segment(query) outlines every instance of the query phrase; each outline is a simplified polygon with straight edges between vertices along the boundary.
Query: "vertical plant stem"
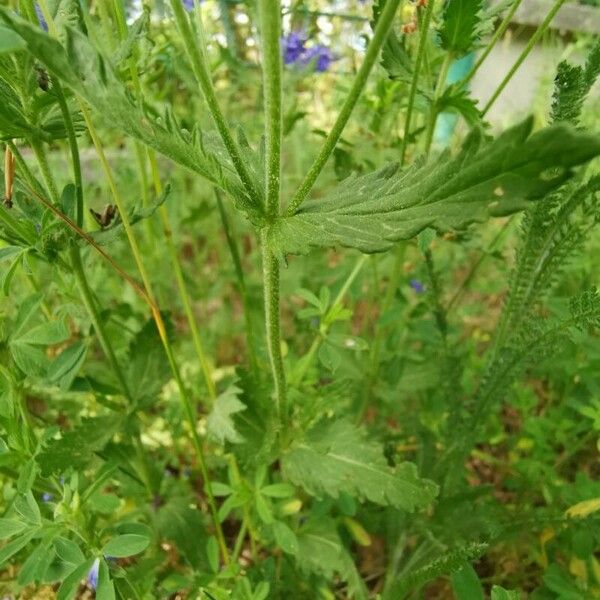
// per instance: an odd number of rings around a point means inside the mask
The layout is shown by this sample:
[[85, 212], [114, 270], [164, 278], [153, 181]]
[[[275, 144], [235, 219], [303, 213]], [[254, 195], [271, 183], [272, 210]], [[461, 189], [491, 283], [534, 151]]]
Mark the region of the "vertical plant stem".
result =
[[448, 75], [450, 65], [453, 59], [453, 55], [451, 52], [447, 52], [440, 70], [434, 93], [433, 101], [430, 110], [425, 140], [425, 153], [428, 154], [430, 150], [439, 113], [437, 103], [443, 92]]
[[522, 0], [514, 0], [514, 1], [510, 9], [505, 16], [487, 45], [485, 49], [481, 54], [478, 59], [464, 79], [461, 84], [463, 86], [467, 85], [475, 75], [494, 47], [498, 41], [504, 34], [508, 28], [516, 11], [520, 5]]
[[229, 553], [225, 541], [212, 491], [210, 478], [206, 464], [202, 445], [196, 427], [197, 419], [191, 398], [183, 382], [179, 368], [176, 362], [171, 344], [168, 338], [163, 318], [157, 306], [148, 275], [135, 235], [133, 231], [123, 202], [118, 190], [109, 164], [85, 103], [80, 102], [80, 108], [104, 171], [112, 195], [120, 214], [130, 247], [142, 279], [146, 293], [151, 302], [152, 313], [172, 372], [179, 390], [181, 402], [188, 422], [201, 473], [204, 480], [206, 495], [222, 557], [225, 564], [229, 564]]
[[266, 151], [266, 211], [268, 216], [273, 217], [278, 214], [280, 202], [280, 186], [282, 123], [281, 104], [281, 52], [280, 48], [281, 26], [281, 9], [279, 0], [258, 0], [262, 45], [262, 71], [263, 75]]
[[[366, 84], [368, 77], [391, 27], [396, 12], [401, 0], [387, 0], [383, 10], [379, 16], [373, 35], [366, 52], [364, 60], [355, 78], [331, 131], [296, 193], [288, 206], [286, 214], [290, 215], [296, 212], [309, 193], [336, 146], [359, 98]], [[433, 5], [433, 0], [429, 3]]]
[[[261, 201], [261, 195], [255, 185], [229, 129], [218, 102], [207, 63], [203, 39], [204, 32], [200, 30], [201, 41], [200, 45], [193, 33], [188, 17], [182, 4], [182, 0], [171, 0], [176, 23], [183, 40], [186, 52], [191, 63], [193, 71], [210, 113], [225, 146], [231, 158], [233, 165], [250, 197], [255, 203]], [[200, 14], [197, 10], [197, 23], [202, 27]]]
[[268, 351], [275, 391], [276, 408], [279, 424], [284, 424], [287, 420], [287, 411], [286, 400], [287, 396], [286, 379], [281, 348], [280, 321], [280, 271], [279, 261], [270, 250], [267, 235], [267, 231], [264, 227], [261, 231], [261, 243], [263, 274], [264, 299], [266, 334]]
[[216, 199], [221, 221], [236, 274], [237, 287], [243, 303], [248, 356], [251, 369], [256, 378], [258, 374], [258, 363], [256, 355], [256, 341], [252, 321], [250, 303], [239, 252], [228, 216], [219, 190], [215, 188]]
[[414, 65], [414, 70], [409, 93], [401, 150], [400, 155], [400, 160], [401, 166], [405, 161], [406, 153], [410, 132], [412, 117], [418, 84], [421, 66], [425, 52], [428, 37], [428, 33], [435, 1], [436, 0], [430, 0], [427, 5], [424, 16], [420, 32], [420, 36], [416, 59]]
[[[166, 207], [161, 205], [159, 212], [168, 253], [174, 272], [180, 297], [192, 336], [193, 343], [198, 359], [210, 400], [214, 401], [217, 396], [217, 392], [210, 363], [207, 357], [192, 306], [190, 297], [177, 251], [173, 238], [172, 228]], [[162, 194], [162, 185], [160, 181], [155, 155], [152, 150], [148, 150], [154, 186], [157, 195]]]
[[482, 116], [488, 112], [514, 75], [534, 47], [542, 36], [547, 30], [556, 14], [566, 0], [556, 0], [546, 17], [531, 37], [529, 41], [516, 61], [490, 98], [482, 111]]
[[[264, 95], [265, 131], [266, 143], [266, 197], [265, 206], [268, 219], [273, 220], [278, 216], [280, 208], [280, 172], [282, 127], [281, 118], [281, 77], [280, 34], [281, 9], [279, 0], [258, 0], [262, 41], [262, 64]], [[287, 400], [286, 379], [281, 348], [280, 315], [280, 267], [278, 258], [272, 253], [268, 240], [267, 231], [264, 227], [261, 233], [261, 241], [266, 333], [268, 350], [275, 392], [276, 408], [279, 425], [287, 423]]]

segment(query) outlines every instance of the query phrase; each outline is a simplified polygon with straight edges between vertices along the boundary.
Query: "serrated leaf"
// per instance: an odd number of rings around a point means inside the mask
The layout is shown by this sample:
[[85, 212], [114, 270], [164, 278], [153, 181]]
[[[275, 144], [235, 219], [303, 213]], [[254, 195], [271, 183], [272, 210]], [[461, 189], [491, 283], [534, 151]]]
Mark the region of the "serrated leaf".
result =
[[530, 200], [542, 197], [571, 176], [571, 168], [587, 161], [600, 153], [600, 137], [579, 132], [564, 124], [558, 124], [532, 134], [533, 120], [529, 118], [486, 144], [480, 131], [473, 131], [457, 156], [453, 158], [446, 152], [433, 162], [401, 170], [395, 163], [368, 175], [350, 177], [323, 198], [306, 202], [295, 215], [278, 219], [270, 228], [268, 234], [272, 249], [279, 253], [305, 253], [312, 247], [330, 247], [338, 245], [355, 248], [368, 253], [385, 251], [398, 241], [411, 238], [427, 227], [443, 231], [463, 228], [471, 223], [483, 221], [493, 216], [507, 215], [528, 206]]
[[14, 539], [10, 542], [0, 549], [0, 566], [3, 566], [5, 562], [27, 545], [37, 532], [34, 531], [29, 531]]
[[61, 439], [53, 439], [48, 442], [42, 451], [38, 454], [37, 459], [42, 471], [42, 475], [47, 476], [62, 472], [70, 467], [77, 469], [84, 468], [93, 457], [95, 451], [101, 450], [122, 424], [122, 417], [117, 415], [82, 419], [81, 423], [75, 427], [71, 431], [63, 432]]
[[336, 498], [343, 492], [385, 506], [390, 505], [400, 509], [410, 511], [427, 506], [432, 502], [437, 492], [437, 486], [431, 481], [419, 478], [415, 466], [410, 463], [402, 463], [393, 468], [388, 465], [380, 445], [368, 439], [365, 432], [345, 420], [319, 423], [302, 438], [297, 440], [283, 453], [282, 464], [284, 475], [297, 485], [304, 487], [308, 493], [318, 496], [326, 494]]
[[295, 557], [297, 562], [301, 569], [322, 575], [330, 579], [337, 573], [348, 583], [349, 596], [358, 600], [366, 599], [368, 595], [363, 581], [356, 569], [354, 562], [340, 539], [335, 522], [328, 518], [312, 518], [305, 523], [297, 534], [298, 551]]
[[485, 597], [482, 585], [476, 572], [470, 564], [465, 563], [461, 568], [452, 573], [451, 578], [452, 588], [455, 594], [456, 600], [484, 600]]
[[471, 51], [478, 37], [478, 24], [480, 20], [480, 12], [483, 6], [482, 0], [446, 0], [444, 7], [442, 18], [442, 24], [439, 30], [439, 35], [442, 48], [452, 53], [456, 56], [461, 56]]
[[[195, 129], [191, 133], [180, 128], [169, 115], [160, 120], [148, 106], [137, 105], [115, 71], [110, 60], [94, 47], [88, 38], [79, 31], [68, 25], [63, 28], [62, 37], [65, 41], [64, 46], [38, 28], [0, 6], [0, 16], [6, 25], [26, 41], [28, 51], [52, 72], [57, 74], [67, 86], [84, 99], [106, 120], [107, 124], [135, 138], [229, 192], [240, 209], [245, 210], [251, 219], [260, 219], [263, 212], [262, 203], [258, 203], [247, 195], [229, 159], [228, 155], [218, 137], [204, 134]], [[258, 179], [255, 187], [262, 190], [262, 182]], [[259, 158], [255, 156], [254, 160], [258, 165]], [[242, 153], [246, 152], [245, 148], [239, 148]]]
[[100, 560], [99, 564], [98, 581], [95, 598], [98, 600], [115, 600], [115, 594], [114, 585], [110, 578], [109, 568], [105, 560]]
[[222, 444], [227, 441], [234, 444], [243, 442], [244, 438], [237, 432], [233, 419], [233, 415], [245, 410], [245, 405], [237, 398], [243, 391], [234, 385], [232, 385], [215, 400], [212, 410], [207, 418], [207, 428], [210, 434]]

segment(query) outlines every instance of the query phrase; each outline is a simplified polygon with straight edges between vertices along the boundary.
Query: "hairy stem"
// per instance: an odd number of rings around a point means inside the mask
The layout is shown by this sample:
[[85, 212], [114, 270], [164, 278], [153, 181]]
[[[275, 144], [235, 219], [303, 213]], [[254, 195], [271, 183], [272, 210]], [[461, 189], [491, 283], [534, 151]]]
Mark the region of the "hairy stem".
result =
[[263, 273], [265, 317], [267, 344], [275, 392], [276, 410], [280, 424], [287, 422], [287, 400], [286, 379], [281, 348], [280, 319], [280, 268], [279, 261], [270, 250], [267, 237], [267, 229], [262, 229], [261, 234], [261, 242]]
[[401, 0], [387, 0], [384, 8], [377, 21], [373, 37], [370, 42], [363, 62], [355, 78], [338, 116], [327, 138], [287, 209], [286, 214], [290, 215], [295, 213], [310, 192], [313, 186], [335, 148], [365, 86], [372, 68], [386, 39]]
[[264, 97], [266, 152], [266, 214], [272, 217], [278, 214], [280, 206], [281, 141], [282, 137], [281, 92], [281, 52], [280, 48], [281, 26], [281, 8], [279, 0], [258, 0], [262, 41], [262, 65]]

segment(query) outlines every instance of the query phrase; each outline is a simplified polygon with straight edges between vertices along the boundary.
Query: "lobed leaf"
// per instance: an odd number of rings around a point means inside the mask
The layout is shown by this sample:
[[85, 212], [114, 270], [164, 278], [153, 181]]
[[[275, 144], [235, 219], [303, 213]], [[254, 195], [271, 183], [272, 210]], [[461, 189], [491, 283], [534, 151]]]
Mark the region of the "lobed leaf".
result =
[[311, 247], [332, 247], [338, 245], [355, 248], [367, 253], [383, 252], [398, 241], [411, 238], [428, 226], [443, 231], [462, 228], [474, 222], [481, 222], [493, 216], [507, 215], [525, 208], [531, 200], [541, 197], [570, 178], [572, 168], [588, 161], [600, 153], [600, 137], [577, 131], [565, 124], [560, 123], [532, 134], [533, 120], [529, 118], [505, 132], [492, 142], [485, 143], [481, 131], [473, 131], [457, 156], [453, 157], [447, 151], [434, 161], [402, 170], [395, 163], [367, 175], [349, 177], [325, 197], [305, 203], [296, 214], [278, 219], [270, 227], [268, 234], [273, 250], [279, 253], [306, 253]]
[[424, 507], [432, 502], [437, 492], [437, 486], [431, 481], [419, 478], [415, 466], [411, 463], [402, 463], [393, 468], [388, 465], [380, 445], [367, 439], [365, 432], [345, 420], [319, 423], [302, 438], [295, 441], [285, 452], [282, 459], [283, 472], [292, 482], [303, 487], [311, 494], [318, 496], [325, 494], [335, 497], [344, 492], [352, 496], [357, 496], [385, 506], [389, 505], [409, 511]]

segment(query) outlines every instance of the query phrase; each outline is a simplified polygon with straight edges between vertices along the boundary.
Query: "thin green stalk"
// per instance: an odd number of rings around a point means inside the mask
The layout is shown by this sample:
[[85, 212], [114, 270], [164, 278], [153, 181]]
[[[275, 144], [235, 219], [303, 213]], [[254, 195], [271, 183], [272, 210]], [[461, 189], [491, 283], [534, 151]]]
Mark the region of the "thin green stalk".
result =
[[302, 381], [314, 359], [317, 352], [325, 339], [330, 327], [329, 321], [332, 314], [336, 313], [350, 287], [360, 272], [368, 258], [366, 255], [361, 255], [358, 259], [353, 269], [340, 289], [330, 308], [327, 313], [323, 318], [323, 323], [322, 327], [312, 343], [308, 351], [298, 363], [297, 369], [296, 367], [291, 378], [293, 385], [298, 386]]
[[490, 98], [482, 111], [482, 116], [488, 112], [514, 75], [541, 37], [546, 31], [550, 25], [554, 17], [566, 0], [556, 0], [546, 17], [531, 37], [523, 51]]
[[[378, 320], [375, 325], [375, 329], [373, 343], [371, 347], [370, 364], [367, 382], [366, 381], [365, 391], [358, 417], [361, 420], [372, 399], [374, 386], [379, 376], [381, 348], [382, 348], [383, 338], [386, 328], [382, 327]], [[386, 292], [381, 307], [380, 318], [388, 313], [390, 309], [401, 278], [407, 243], [400, 243], [396, 249], [396, 255], [387, 285]]]
[[[205, 352], [204, 347], [193, 311], [189, 293], [185, 281], [176, 246], [173, 241], [172, 228], [166, 207], [161, 205], [158, 212], [161, 220], [168, 253], [174, 271], [179, 293], [192, 336], [193, 342], [210, 400], [214, 401], [217, 396], [217, 392], [210, 365]], [[148, 148], [147, 153], [154, 189], [157, 196], [161, 195], [163, 191], [155, 154], [153, 150]], [[121, 39], [125, 40], [127, 36], [127, 27], [122, 0], [114, 0], [114, 7]], [[137, 71], [134, 58], [130, 56], [129, 63], [129, 69], [135, 91], [140, 101], [143, 97], [141, 83]], [[138, 155], [141, 182], [144, 187], [144, 192], [147, 196], [144, 153], [140, 144], [136, 142], [136, 151]], [[150, 238], [153, 237], [149, 220], [148, 223], [148, 233]]]
[[369, 45], [363, 62], [357, 73], [347, 97], [329, 134], [320, 151], [290, 203], [286, 212], [287, 216], [295, 213], [310, 192], [313, 186], [335, 148], [365, 86], [372, 68], [386, 39], [393, 22], [394, 17], [401, 0], [387, 0], [383, 10], [378, 19], [373, 36]]
[[504, 34], [512, 21], [512, 19], [522, 0], [515, 0], [509, 11], [505, 16], [487, 45], [485, 49], [481, 54], [476, 62], [461, 83], [462, 87], [466, 85], [470, 82], [499, 40]]
[[280, 268], [279, 261], [270, 250], [267, 235], [267, 231], [264, 227], [261, 231], [261, 243], [263, 275], [265, 317], [267, 344], [275, 391], [276, 409], [279, 425], [287, 423], [287, 398], [286, 379], [281, 348], [280, 319]]
[[282, 123], [281, 104], [281, 51], [280, 47], [281, 27], [281, 8], [279, 0], [259, 0], [258, 4], [262, 39], [262, 65], [264, 96], [265, 133], [266, 143], [266, 211], [268, 216], [273, 217], [278, 214], [280, 206], [280, 182], [281, 160]]
[[217, 538], [224, 563], [229, 564], [229, 556], [211, 487], [210, 479], [205, 460], [204, 453], [196, 427], [197, 419], [191, 398], [182, 380], [178, 365], [175, 360], [171, 343], [167, 335], [163, 318], [157, 306], [148, 275], [136, 238], [127, 215], [126, 208], [118, 191], [111, 169], [87, 108], [81, 101], [80, 105], [82, 113], [99, 158], [114, 201], [118, 208], [133, 256], [141, 276], [147, 296], [150, 300], [152, 313], [172, 372], [180, 393], [180, 397], [186, 417], [188, 421], [201, 472], [205, 483], [205, 490]]
[[[192, 66], [193, 71], [202, 94], [224, 144], [231, 158], [233, 165], [250, 197], [256, 204], [261, 200], [261, 196], [253, 181], [230, 131], [217, 99], [206, 57], [204, 45], [204, 31], [198, 31], [202, 44], [198, 44], [197, 39], [192, 30], [188, 17], [181, 0], [170, 0], [173, 10], [177, 27], [183, 39], [185, 49]], [[197, 24], [202, 28], [201, 16], [197, 10]]]
[[105, 330], [103, 322], [98, 311], [92, 291], [87, 280], [81, 259], [79, 248], [74, 245], [69, 249], [71, 267], [77, 282], [84, 305], [92, 322], [93, 327], [103, 352], [107, 358], [124, 395], [130, 404], [134, 403], [126, 380]]
[[[169, 256], [174, 272], [180, 297], [192, 336], [193, 343], [198, 359], [210, 400], [214, 401], [217, 397], [217, 391], [209, 361], [207, 357], [193, 310], [190, 297], [184, 277], [176, 247], [173, 241], [172, 229], [166, 206], [161, 205], [159, 213]], [[158, 197], [162, 193], [162, 189], [155, 152], [148, 148], [148, 154], [155, 191]]]
[[431, 105], [425, 140], [425, 153], [429, 154], [439, 113], [437, 103], [442, 94], [448, 75], [450, 65], [454, 57], [452, 52], [447, 52], [444, 58], [439, 74], [434, 93], [433, 101]]
[[215, 188], [216, 199], [221, 221], [236, 274], [236, 280], [238, 292], [241, 297], [244, 309], [244, 316], [248, 357], [253, 374], [257, 377], [258, 371], [258, 363], [256, 353], [256, 342], [251, 315], [250, 302], [247, 289], [239, 252], [228, 216], [219, 190]]
[[404, 132], [400, 155], [400, 163], [404, 164], [410, 133], [411, 124], [419, 77], [421, 66], [425, 52], [428, 37], [428, 33], [434, 6], [436, 0], [430, 0], [427, 5], [422, 25], [420, 31], [420, 37], [409, 94], [405, 121]]

